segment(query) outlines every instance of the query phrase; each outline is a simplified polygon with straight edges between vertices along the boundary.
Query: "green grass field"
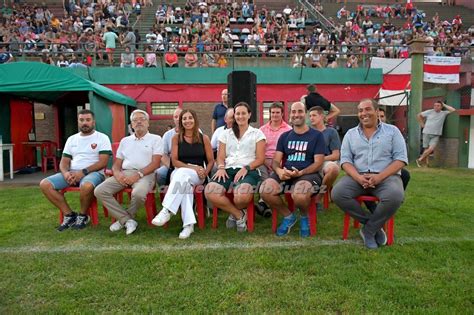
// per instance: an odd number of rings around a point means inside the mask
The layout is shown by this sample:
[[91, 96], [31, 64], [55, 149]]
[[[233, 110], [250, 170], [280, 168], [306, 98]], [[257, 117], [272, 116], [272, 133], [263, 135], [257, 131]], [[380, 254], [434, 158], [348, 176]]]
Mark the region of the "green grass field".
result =
[[[410, 169], [412, 177], [404, 203], [397, 214], [395, 224], [395, 245], [374, 251], [365, 250], [356, 230], [351, 229], [348, 241], [341, 241], [343, 213], [332, 203], [329, 211], [318, 214], [318, 235], [312, 239], [300, 239], [297, 227], [288, 237], [279, 238], [271, 234], [271, 220], [257, 217], [255, 233], [239, 234], [224, 227], [225, 215], [221, 215], [218, 230], [211, 230], [209, 218], [205, 230], [198, 230], [185, 242], [177, 238], [181, 228], [179, 218], [173, 217], [168, 229], [147, 227], [143, 209], [138, 219], [139, 227], [135, 234], [127, 237], [124, 232], [112, 233], [107, 229], [111, 222], [100, 213], [98, 227], [77, 231], [55, 232], [59, 214], [40, 193], [38, 187], [0, 188], [0, 314], [25, 313], [315, 313], [417, 313], [474, 314], [474, 204], [472, 197], [474, 190], [474, 172], [463, 169]], [[70, 195], [71, 205], [78, 206], [75, 196]]]

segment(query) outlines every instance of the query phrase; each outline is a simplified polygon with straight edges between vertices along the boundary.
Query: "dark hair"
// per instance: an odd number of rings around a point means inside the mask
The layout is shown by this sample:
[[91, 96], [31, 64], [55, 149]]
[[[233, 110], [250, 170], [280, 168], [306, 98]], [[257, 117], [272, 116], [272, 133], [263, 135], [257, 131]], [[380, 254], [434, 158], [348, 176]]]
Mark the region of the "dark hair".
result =
[[[250, 106], [245, 102], [238, 102], [234, 107], [234, 121], [232, 127], [233, 132], [237, 139], [241, 138], [240, 137], [240, 132], [239, 127], [235, 119], [235, 115], [237, 107], [242, 107], [240, 106], [246, 107], [249, 113], [252, 113]], [[250, 123], [250, 119], [249, 117], [248, 123]]]
[[284, 107], [282, 103], [280, 102], [273, 102], [269, 108], [269, 113], [271, 113], [271, 110], [275, 108], [276, 108], [280, 109], [283, 114], [284, 112]]
[[316, 87], [315, 85], [308, 85], [307, 88], [308, 91], [311, 92], [315, 92], [317, 88]]
[[78, 116], [81, 115], [85, 115], [89, 114], [92, 115], [93, 119], [95, 119], [95, 115], [91, 110], [87, 109], [83, 109], [78, 112]]
[[184, 137], [185, 129], [182, 120], [184, 114], [189, 113], [193, 116], [195, 124], [194, 125], [192, 135], [192, 142], [195, 143], [202, 143], [199, 130], [199, 122], [197, 117], [197, 113], [194, 110], [190, 109], [185, 109], [180, 113], [179, 120], [179, 128], [178, 126], [179, 131], [178, 132], [179, 142], [183, 142], [184, 141]]
[[324, 109], [320, 106], [314, 106], [310, 108], [309, 111], [309, 112], [316, 111], [318, 112], [318, 114], [323, 115], [324, 115]]
[[364, 102], [370, 102], [372, 105], [374, 109], [374, 110], [378, 110], [378, 106], [379, 107], [377, 103], [374, 99], [370, 98], [366, 98], [362, 99], [359, 103], [360, 104]]
[[380, 112], [384, 112], [385, 114], [385, 109], [381, 107], [379, 107], [378, 110]]

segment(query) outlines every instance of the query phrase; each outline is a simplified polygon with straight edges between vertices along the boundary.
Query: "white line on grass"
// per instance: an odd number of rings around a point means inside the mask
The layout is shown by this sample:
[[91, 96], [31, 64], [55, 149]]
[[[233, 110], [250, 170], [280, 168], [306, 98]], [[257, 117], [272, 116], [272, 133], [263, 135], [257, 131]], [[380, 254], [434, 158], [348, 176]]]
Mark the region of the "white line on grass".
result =
[[[310, 247], [333, 246], [361, 244], [361, 240], [325, 240], [309, 239], [311, 240], [291, 241], [275, 241], [260, 243], [247, 243], [243, 242], [223, 243], [216, 242], [212, 243], [184, 244], [179, 244], [165, 245], [161, 244], [147, 245], [132, 245], [126, 244], [109, 246], [97, 245], [89, 245], [41, 246], [0, 247], [0, 253], [4, 254], [25, 253], [63, 253], [102, 252], [129, 251], [138, 252], [159, 252], [182, 251], [220, 250], [225, 249], [260, 249]], [[473, 242], [474, 238], [470, 237], [447, 238], [429, 237], [408, 237], [406, 238], [397, 238], [394, 245], [400, 245], [420, 243], [442, 243]]]

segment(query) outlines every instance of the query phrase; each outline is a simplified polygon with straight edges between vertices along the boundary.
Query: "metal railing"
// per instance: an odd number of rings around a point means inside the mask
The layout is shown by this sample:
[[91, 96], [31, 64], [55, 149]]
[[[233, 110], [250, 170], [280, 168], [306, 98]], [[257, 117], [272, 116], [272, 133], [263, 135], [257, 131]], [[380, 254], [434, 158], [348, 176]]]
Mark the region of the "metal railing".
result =
[[298, 0], [299, 4], [306, 9], [307, 13], [311, 15], [311, 17], [317, 20], [321, 23], [321, 25], [326, 31], [330, 33], [331, 31], [335, 29], [335, 25], [328, 19], [318, 10], [317, 10], [315, 5], [309, 1], [307, 0]]
[[[211, 53], [216, 61], [219, 56], [224, 56], [227, 61], [227, 67], [251, 66], [260, 67], [311, 67], [312, 61], [320, 58], [322, 67], [326, 67], [328, 60], [335, 60], [338, 67], [343, 67], [351, 56], [355, 56], [357, 60], [356, 67], [370, 67], [370, 58], [376, 56], [381, 45], [296, 45], [292, 45], [234, 44], [218, 44], [213, 51], [205, 52], [195, 52], [200, 61], [198, 66], [203, 66], [203, 56]], [[109, 66], [107, 59], [107, 53], [104, 47], [90, 44], [81, 46], [76, 43], [62, 43], [53, 50], [50, 43], [37, 42], [35, 45], [24, 43], [9, 44], [15, 48], [8, 51], [16, 61], [39, 61], [56, 64], [60, 54], [65, 56], [67, 60], [74, 59], [89, 66]], [[152, 51], [144, 49], [134, 49], [133, 54], [145, 57], [147, 53], [156, 54], [158, 60], [163, 59], [170, 45], [165, 45], [165, 51], [155, 51], [156, 43], [141, 42], [135, 45], [139, 47], [153, 47]], [[390, 52], [391, 57], [398, 57], [402, 49], [409, 49], [398, 45], [385, 45], [384, 50]], [[191, 45], [172, 45], [178, 50], [176, 52], [180, 61], [180, 66], [185, 66], [184, 59], [186, 52], [184, 48]], [[112, 53], [115, 61], [112, 66], [120, 66], [120, 55], [125, 52], [124, 47], [119, 47]], [[474, 47], [464, 47], [462, 55], [463, 59], [474, 57]], [[300, 64], [296, 66], [292, 62], [295, 55], [302, 56]], [[8, 43], [0, 43], [0, 47], [4, 46], [8, 47]], [[334, 51], [327, 51], [328, 47], [334, 47]], [[307, 52], [311, 48], [314, 53]]]

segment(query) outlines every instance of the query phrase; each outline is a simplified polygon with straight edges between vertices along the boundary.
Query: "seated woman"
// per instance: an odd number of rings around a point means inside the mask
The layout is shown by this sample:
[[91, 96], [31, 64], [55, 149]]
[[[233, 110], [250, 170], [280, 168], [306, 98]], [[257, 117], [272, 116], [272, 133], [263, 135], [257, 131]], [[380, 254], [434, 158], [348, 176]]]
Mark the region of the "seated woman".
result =
[[202, 134], [199, 130], [199, 124], [196, 112], [192, 110], [186, 109], [181, 112], [179, 119], [179, 132], [172, 137], [171, 155], [172, 163], [174, 169], [171, 175], [171, 181], [164, 199], [162, 203], [163, 208], [157, 216], [153, 219], [152, 223], [158, 226], [162, 226], [170, 220], [171, 215], [175, 215], [180, 207], [183, 224], [183, 229], [179, 236], [180, 239], [186, 239], [193, 233], [196, 220], [193, 207], [193, 189], [195, 185], [203, 184], [205, 179], [211, 171], [214, 163], [213, 153], [209, 137]]
[[176, 50], [174, 47], [170, 47], [168, 52], [165, 55], [165, 61], [166, 67], [179, 67], [178, 62], [178, 55], [176, 54]]
[[198, 64], [199, 60], [197, 54], [195, 53], [195, 49], [194, 47], [190, 47], [185, 55], [184, 60], [185, 58], [185, 67], [189, 68], [193, 68], [198, 67]]
[[[239, 232], [246, 231], [247, 227], [246, 223], [247, 219], [245, 208], [254, 197], [254, 191], [260, 179], [260, 175], [256, 168], [264, 164], [265, 136], [262, 131], [249, 125], [251, 110], [248, 104], [244, 102], [239, 102], [234, 107], [234, 122], [231, 129], [225, 129], [219, 139], [219, 144], [217, 160], [218, 170], [212, 178], [213, 181], [207, 185], [205, 193], [206, 197], [215, 206], [229, 213], [230, 215], [226, 223], [226, 228], [232, 228], [236, 227]], [[232, 184], [232, 192], [234, 196], [233, 203], [226, 197], [225, 192], [228, 191]]]

